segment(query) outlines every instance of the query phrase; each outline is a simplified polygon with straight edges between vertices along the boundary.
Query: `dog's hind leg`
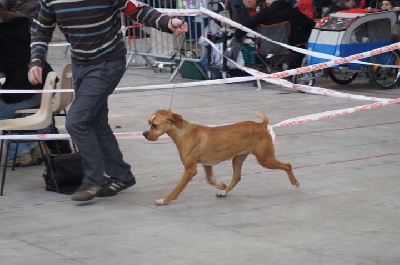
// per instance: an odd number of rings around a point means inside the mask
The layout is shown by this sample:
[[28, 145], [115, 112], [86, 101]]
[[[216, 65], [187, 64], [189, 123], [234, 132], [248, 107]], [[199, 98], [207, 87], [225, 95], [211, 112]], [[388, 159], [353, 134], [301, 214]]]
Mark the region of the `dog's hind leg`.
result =
[[299, 185], [299, 183], [295, 177], [293, 173], [291, 164], [289, 163], [285, 163], [281, 162], [275, 158], [266, 158], [258, 156], [256, 156], [257, 159], [260, 165], [269, 169], [279, 169], [284, 170], [287, 174], [292, 185], [296, 186], [297, 188]]
[[241, 154], [243, 155], [238, 155], [236, 156], [232, 159], [233, 173], [232, 179], [230, 184], [229, 184], [225, 190], [223, 190], [219, 191], [216, 195], [218, 197], [225, 197], [227, 194], [229, 192], [234, 188], [241, 179], [241, 171], [243, 163], [247, 157], [249, 155], [245, 154]]
[[212, 167], [212, 166], [207, 165], [203, 165], [206, 174], [206, 178], [209, 184], [216, 187], [217, 188], [221, 190], [222, 190], [226, 189], [226, 185], [222, 182], [217, 181], [213, 178]]

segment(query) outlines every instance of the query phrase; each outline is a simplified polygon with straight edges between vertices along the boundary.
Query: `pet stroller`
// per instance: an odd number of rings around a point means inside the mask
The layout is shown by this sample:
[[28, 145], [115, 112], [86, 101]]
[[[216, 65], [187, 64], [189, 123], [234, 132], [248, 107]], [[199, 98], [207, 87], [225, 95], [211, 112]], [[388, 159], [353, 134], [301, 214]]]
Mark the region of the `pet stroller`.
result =
[[[320, 20], [312, 31], [309, 39], [308, 46], [309, 50], [340, 57], [344, 57], [372, 50], [381, 47], [389, 45], [393, 42], [392, 30], [397, 21], [397, 14], [394, 12], [374, 12], [370, 10], [352, 9], [331, 14]], [[395, 87], [399, 80], [399, 68], [393, 67], [384, 67], [384, 65], [398, 66], [400, 62], [399, 51], [395, 50], [371, 56], [360, 60], [364, 62], [369, 62], [376, 65], [368, 65], [353, 63], [347, 63], [334, 66], [325, 70], [324, 74], [328, 76], [336, 83], [340, 85], [345, 85], [350, 83], [361, 73], [365, 73], [376, 86], [381, 89], [386, 89]], [[311, 65], [325, 62], [330, 60], [314, 57], [307, 55], [307, 65]], [[311, 76], [308, 76], [308, 80], [303, 80], [301, 83], [312, 85], [310, 80]], [[317, 76], [321, 76], [320, 72]]]

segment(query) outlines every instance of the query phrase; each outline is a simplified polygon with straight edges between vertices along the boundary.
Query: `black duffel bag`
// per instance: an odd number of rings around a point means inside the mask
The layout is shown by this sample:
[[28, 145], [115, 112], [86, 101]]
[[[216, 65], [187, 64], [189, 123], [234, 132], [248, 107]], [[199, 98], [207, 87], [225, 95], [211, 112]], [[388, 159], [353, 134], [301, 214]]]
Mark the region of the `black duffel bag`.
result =
[[48, 165], [43, 174], [46, 186], [45, 190], [56, 192], [63, 194], [72, 194], [81, 184], [83, 178], [83, 174], [82, 159], [79, 152], [68, 154], [54, 155], [50, 156]]

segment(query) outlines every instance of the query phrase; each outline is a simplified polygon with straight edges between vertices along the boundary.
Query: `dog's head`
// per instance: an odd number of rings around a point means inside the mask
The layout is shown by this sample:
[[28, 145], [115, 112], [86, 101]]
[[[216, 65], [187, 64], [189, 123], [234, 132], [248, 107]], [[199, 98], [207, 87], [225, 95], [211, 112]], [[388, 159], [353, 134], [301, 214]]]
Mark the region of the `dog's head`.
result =
[[169, 132], [174, 129], [182, 127], [183, 120], [181, 115], [174, 113], [169, 110], [157, 110], [151, 117], [148, 122], [149, 128], [142, 133], [145, 138], [150, 141], [155, 141], [162, 135]]

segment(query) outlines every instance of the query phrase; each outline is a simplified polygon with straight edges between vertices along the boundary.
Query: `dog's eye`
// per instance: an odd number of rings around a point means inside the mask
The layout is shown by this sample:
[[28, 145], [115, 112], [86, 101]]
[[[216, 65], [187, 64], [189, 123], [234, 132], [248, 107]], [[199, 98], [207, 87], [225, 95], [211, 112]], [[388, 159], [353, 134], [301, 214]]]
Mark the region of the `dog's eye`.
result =
[[151, 124], [151, 128], [153, 129], [157, 129], [158, 126], [155, 124]]

